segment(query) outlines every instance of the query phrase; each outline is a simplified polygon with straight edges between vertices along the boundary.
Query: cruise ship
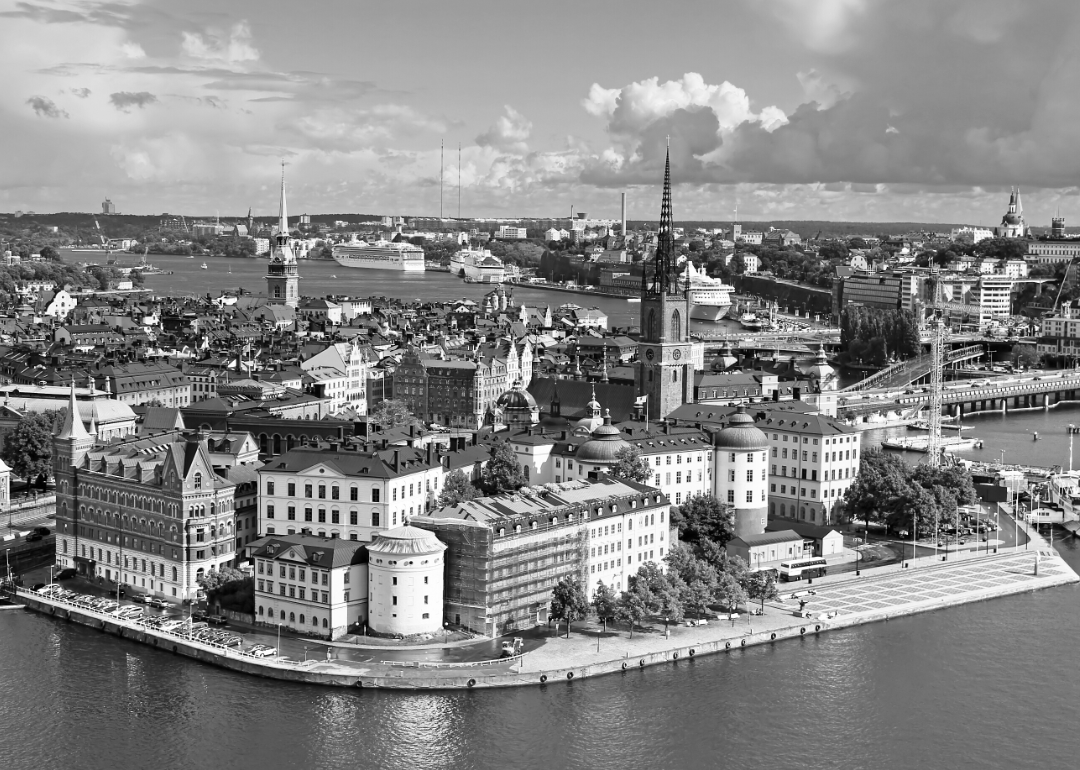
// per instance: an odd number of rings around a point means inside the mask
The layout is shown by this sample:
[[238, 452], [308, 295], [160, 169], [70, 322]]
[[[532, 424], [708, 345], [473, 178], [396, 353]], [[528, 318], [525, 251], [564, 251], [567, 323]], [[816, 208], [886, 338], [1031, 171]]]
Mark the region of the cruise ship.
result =
[[424, 253], [422, 249], [410, 243], [394, 243], [381, 240], [371, 244], [363, 241], [357, 241], [335, 245], [332, 249], [332, 257], [339, 264], [345, 267], [415, 272], [425, 271]]
[[704, 268], [695, 268], [692, 262], [688, 261], [686, 265], [687, 275], [689, 279], [691, 310], [690, 315], [692, 319], [716, 322], [724, 318], [731, 304], [730, 294], [735, 291], [733, 286], [727, 285], [718, 280], [707, 275]]
[[457, 252], [451, 257], [450, 266], [451, 275], [462, 277], [469, 283], [502, 283], [506, 276], [505, 269], [502, 261], [491, 254], [490, 250], [466, 248]]
[[1047, 487], [1051, 503], [1063, 511], [1062, 522], [1080, 520], [1080, 471], [1064, 471], [1050, 475]]

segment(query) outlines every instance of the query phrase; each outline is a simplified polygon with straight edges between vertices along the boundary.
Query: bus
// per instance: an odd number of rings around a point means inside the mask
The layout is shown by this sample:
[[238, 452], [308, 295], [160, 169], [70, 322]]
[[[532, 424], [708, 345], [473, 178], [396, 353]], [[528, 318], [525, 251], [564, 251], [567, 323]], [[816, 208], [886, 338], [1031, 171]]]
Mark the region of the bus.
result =
[[782, 582], [796, 581], [806, 578], [823, 577], [827, 571], [827, 561], [823, 558], [813, 558], [781, 563], [778, 576]]

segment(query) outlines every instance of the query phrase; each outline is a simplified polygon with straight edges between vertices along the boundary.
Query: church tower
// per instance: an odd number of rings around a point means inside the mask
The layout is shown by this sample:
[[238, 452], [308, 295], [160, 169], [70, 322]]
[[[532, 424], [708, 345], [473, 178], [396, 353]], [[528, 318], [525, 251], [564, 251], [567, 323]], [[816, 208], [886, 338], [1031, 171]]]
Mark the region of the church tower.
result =
[[298, 304], [299, 298], [298, 284], [300, 279], [295, 255], [291, 246], [291, 239], [289, 235], [283, 161], [280, 197], [278, 230], [273, 239], [273, 244], [266, 278], [270, 303], [285, 304], [295, 308]]
[[87, 454], [94, 446], [96, 435], [87, 431], [78, 410], [74, 380], [72, 379], [69, 404], [61, 429], [53, 438], [53, 472], [56, 488], [56, 559], [59, 569], [78, 567], [81, 574], [86, 574], [87, 564], [85, 559], [77, 564], [78, 548], [78, 518], [76, 513], [78, 506], [78, 469]]
[[636, 382], [637, 397], [646, 399], [648, 419], [662, 419], [682, 404], [692, 402], [694, 369], [691, 359], [691, 346], [689, 340], [689, 287], [680, 287], [677, 273], [673, 226], [670, 174], [670, 148], [666, 160], [661, 215], [656, 252], [650, 273], [649, 265], [643, 265], [639, 349]]

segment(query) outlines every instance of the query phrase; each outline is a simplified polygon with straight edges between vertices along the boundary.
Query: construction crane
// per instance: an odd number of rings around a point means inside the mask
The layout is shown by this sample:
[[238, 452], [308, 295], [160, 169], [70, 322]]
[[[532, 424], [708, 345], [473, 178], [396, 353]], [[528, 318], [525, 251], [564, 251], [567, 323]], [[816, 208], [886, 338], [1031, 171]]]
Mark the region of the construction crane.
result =
[[943, 384], [942, 379], [944, 336], [944, 320], [941, 316], [943, 293], [938, 271], [932, 265], [931, 270], [932, 291], [931, 300], [931, 329], [930, 395], [929, 400], [927, 454], [928, 462], [931, 467], [939, 467], [941, 459], [941, 417]]

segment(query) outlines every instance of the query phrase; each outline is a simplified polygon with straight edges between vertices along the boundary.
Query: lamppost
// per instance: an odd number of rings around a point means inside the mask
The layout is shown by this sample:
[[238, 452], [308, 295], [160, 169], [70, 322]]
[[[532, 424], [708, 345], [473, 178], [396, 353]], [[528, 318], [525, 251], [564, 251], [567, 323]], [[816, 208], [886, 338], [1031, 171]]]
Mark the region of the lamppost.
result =
[[[280, 622], [275, 625], [277, 625], [277, 654], [281, 655], [280, 654], [281, 650], [280, 649], [280, 642], [281, 624]], [[305, 653], [305, 661], [306, 659], [306, 651]]]
[[668, 639], [669, 637], [669, 619], [666, 615], [664, 619], [665, 625], [665, 638]]
[[1070, 472], [1073, 470], [1073, 439], [1076, 432], [1076, 428], [1075, 424], [1068, 424], [1069, 436], [1069, 463], [1068, 468]]
[[444, 621], [443, 625], [444, 633], [444, 645], [448, 643], [448, 623]]

